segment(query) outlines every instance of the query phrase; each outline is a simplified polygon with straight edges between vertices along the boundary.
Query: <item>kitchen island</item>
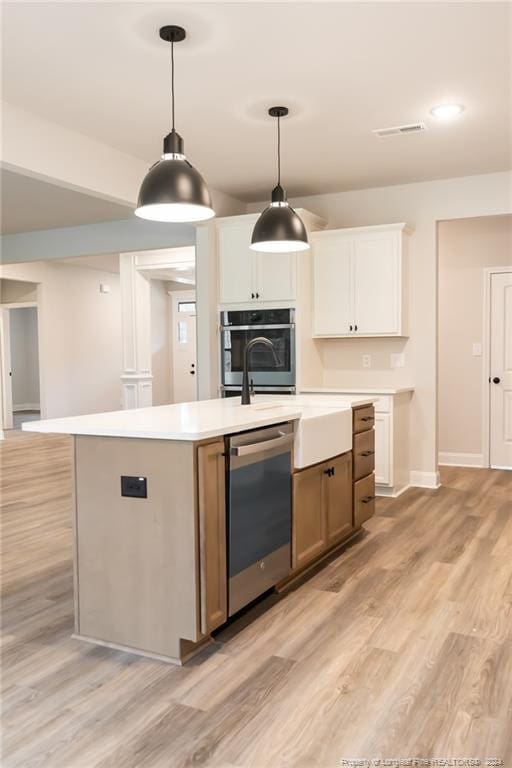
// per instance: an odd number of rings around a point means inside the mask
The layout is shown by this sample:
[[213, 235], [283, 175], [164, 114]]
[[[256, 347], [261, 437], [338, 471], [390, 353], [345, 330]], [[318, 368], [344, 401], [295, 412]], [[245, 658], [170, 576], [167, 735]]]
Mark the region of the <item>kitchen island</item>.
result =
[[[352, 459], [352, 433], [364, 422], [364, 432], [372, 432], [372, 404], [368, 397], [345, 398], [335, 404], [312, 402], [304, 396], [271, 399], [256, 397], [253, 404], [244, 407], [233, 399], [214, 400], [26, 423], [24, 430], [74, 435], [75, 492], [74, 509], [75, 636], [88, 641], [181, 664], [200, 649], [228, 618], [229, 540], [226, 511], [231, 460], [228, 438], [238, 435], [239, 455], [254, 453], [250, 438], [262, 430], [278, 430], [275, 444], [292, 434], [287, 471], [290, 500], [289, 565], [284, 584], [348, 539], [359, 529], [364, 516], [358, 515]], [[371, 515], [373, 495], [367, 492], [365, 514]], [[263, 558], [253, 565], [263, 570], [272, 565]]]

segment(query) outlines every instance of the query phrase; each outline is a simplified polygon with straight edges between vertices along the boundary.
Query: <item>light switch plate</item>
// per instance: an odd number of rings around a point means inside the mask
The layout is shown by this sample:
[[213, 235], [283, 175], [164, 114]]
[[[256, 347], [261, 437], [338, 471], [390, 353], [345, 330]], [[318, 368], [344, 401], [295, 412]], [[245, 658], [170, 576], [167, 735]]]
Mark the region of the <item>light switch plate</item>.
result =
[[482, 346], [481, 342], [474, 342], [472, 346], [472, 355], [476, 357], [478, 357], [482, 356]]
[[391, 368], [401, 368], [405, 366], [405, 357], [404, 353], [392, 353], [390, 356], [390, 362]]
[[365, 368], [371, 368], [371, 355], [367, 354], [366, 354], [362, 356], [362, 367]]

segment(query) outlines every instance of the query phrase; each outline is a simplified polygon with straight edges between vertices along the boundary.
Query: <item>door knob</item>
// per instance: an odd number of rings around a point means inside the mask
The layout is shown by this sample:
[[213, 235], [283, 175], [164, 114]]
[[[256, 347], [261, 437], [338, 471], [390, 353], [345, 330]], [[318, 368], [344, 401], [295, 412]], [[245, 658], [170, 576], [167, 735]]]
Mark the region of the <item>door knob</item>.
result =
[[195, 375], [195, 370], [191, 370], [189, 373], [192, 375]]
[[500, 378], [498, 377], [494, 377], [492, 380], [494, 384], [499, 384], [500, 382]]

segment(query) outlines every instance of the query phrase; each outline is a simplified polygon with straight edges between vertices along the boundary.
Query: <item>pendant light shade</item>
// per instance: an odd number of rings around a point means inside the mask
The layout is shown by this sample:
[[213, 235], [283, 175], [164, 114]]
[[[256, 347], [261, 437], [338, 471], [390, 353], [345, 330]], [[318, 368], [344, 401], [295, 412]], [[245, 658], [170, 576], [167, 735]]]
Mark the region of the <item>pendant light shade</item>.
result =
[[165, 222], [196, 222], [212, 218], [215, 214], [208, 188], [202, 176], [189, 162], [185, 157], [183, 140], [174, 128], [174, 43], [183, 40], [186, 34], [184, 28], [173, 26], [161, 27], [160, 37], [171, 44], [171, 92], [172, 130], [164, 139], [162, 158], [150, 168], [141, 185], [135, 215], [146, 220]]
[[309, 248], [306, 228], [301, 219], [295, 211], [289, 204], [286, 198], [286, 194], [280, 183], [280, 118], [288, 114], [288, 107], [273, 107], [269, 109], [269, 116], [277, 117], [278, 125], [278, 145], [277, 149], [278, 171], [278, 182], [272, 193], [271, 203], [262, 213], [256, 223], [253, 230], [250, 249], [262, 252], [293, 252], [305, 250]]

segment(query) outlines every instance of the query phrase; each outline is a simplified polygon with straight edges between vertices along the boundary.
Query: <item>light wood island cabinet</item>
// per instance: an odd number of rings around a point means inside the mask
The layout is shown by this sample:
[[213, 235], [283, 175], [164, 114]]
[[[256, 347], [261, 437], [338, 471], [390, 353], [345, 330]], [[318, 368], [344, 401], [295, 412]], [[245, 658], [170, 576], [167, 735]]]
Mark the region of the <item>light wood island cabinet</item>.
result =
[[292, 568], [298, 570], [314, 560], [351, 533], [353, 528], [352, 499], [352, 451], [294, 473], [293, 482]]

